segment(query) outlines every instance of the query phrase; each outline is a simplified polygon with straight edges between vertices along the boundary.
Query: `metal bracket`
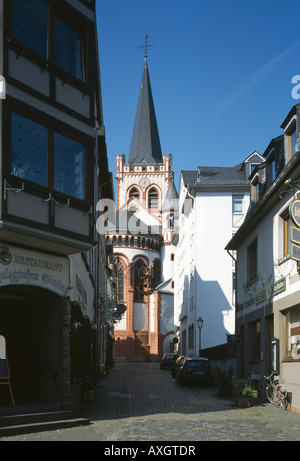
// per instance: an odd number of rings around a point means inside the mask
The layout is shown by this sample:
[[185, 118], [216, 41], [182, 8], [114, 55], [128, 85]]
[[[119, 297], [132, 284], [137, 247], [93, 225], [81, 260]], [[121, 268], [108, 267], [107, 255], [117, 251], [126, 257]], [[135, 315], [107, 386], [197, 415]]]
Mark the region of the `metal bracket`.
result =
[[54, 206], [58, 206], [62, 208], [71, 206], [70, 205], [70, 201], [69, 197], [66, 204], [59, 203], [57, 200], [52, 197], [52, 193], [49, 193], [49, 195], [48, 199], [46, 199], [42, 202], [51, 202], [51, 215], [53, 215], [54, 210]]
[[93, 212], [92, 206], [91, 206], [89, 211], [84, 213], [86, 215], [92, 214]]
[[57, 201], [52, 197], [52, 193], [49, 193], [49, 197], [43, 201], [44, 203], [47, 202], [51, 202], [51, 215], [53, 215], [54, 211], [54, 207], [57, 203]]
[[289, 189], [284, 191], [282, 191], [279, 195], [280, 200], [284, 194], [290, 191], [290, 189], [292, 189], [295, 191], [295, 189], [300, 190], [300, 179], [298, 180], [293, 181], [290, 179], [289, 179], [285, 181], [285, 184], [289, 186], [291, 188]]
[[7, 190], [10, 190], [16, 193], [18, 193], [24, 191], [25, 185], [24, 187], [24, 182], [22, 182], [22, 188], [15, 188], [10, 185], [7, 181], [8, 180], [4, 179], [4, 200], [8, 199], [7, 198]]

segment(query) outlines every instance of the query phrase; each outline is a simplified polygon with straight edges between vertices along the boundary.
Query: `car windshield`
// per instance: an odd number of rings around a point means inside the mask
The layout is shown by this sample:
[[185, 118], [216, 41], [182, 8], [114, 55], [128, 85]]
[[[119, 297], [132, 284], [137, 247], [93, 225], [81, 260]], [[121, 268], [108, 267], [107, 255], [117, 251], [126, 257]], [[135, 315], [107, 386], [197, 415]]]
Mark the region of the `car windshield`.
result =
[[187, 361], [184, 365], [189, 368], [196, 368], [208, 366], [208, 361], [203, 361], [197, 360], [199, 361]]

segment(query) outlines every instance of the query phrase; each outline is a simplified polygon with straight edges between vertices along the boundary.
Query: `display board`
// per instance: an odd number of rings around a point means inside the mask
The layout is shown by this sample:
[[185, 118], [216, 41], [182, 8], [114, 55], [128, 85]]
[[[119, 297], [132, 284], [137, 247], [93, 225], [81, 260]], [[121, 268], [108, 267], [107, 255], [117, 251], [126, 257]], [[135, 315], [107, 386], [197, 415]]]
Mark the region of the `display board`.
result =
[[13, 405], [15, 405], [15, 403], [11, 386], [11, 381], [9, 368], [7, 355], [6, 348], [6, 342], [4, 337], [0, 335], [0, 385], [8, 385], [9, 387], [10, 394]]

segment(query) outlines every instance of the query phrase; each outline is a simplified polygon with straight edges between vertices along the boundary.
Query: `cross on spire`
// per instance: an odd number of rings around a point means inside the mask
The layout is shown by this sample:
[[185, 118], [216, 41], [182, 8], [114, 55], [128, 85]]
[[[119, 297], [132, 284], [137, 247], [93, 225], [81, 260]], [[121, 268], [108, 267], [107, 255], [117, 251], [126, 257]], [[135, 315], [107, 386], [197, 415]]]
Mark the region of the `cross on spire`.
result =
[[148, 35], [145, 35], [145, 40], [143, 45], [139, 46], [139, 48], [144, 48], [144, 52], [145, 60], [147, 60], [148, 52], [148, 51], [150, 47], [154, 46], [154, 45], [149, 43], [148, 39]]

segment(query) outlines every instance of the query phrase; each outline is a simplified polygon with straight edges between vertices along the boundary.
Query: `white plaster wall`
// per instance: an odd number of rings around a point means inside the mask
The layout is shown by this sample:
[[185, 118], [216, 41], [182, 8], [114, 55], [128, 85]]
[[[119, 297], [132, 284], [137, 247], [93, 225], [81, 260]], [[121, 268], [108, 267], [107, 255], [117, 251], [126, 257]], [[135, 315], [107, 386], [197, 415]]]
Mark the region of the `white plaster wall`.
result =
[[139, 302], [135, 303], [134, 304], [134, 330], [140, 331], [141, 330], [147, 330], [148, 328], [148, 314], [147, 303]]

